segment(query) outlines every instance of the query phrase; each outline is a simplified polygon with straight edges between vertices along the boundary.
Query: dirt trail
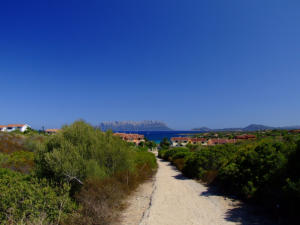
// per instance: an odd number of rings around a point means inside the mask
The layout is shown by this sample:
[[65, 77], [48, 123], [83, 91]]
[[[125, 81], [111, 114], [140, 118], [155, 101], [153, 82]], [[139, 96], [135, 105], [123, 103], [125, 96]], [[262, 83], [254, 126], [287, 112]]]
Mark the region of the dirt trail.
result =
[[224, 197], [216, 194], [205, 186], [191, 179], [185, 178], [183, 175], [167, 162], [158, 159], [159, 168], [155, 178], [154, 183], [149, 182], [143, 185], [131, 199], [130, 205], [126, 213], [126, 218], [122, 224], [127, 225], [215, 225], [241, 224], [245, 225], [272, 224], [267, 222], [263, 218], [253, 214], [251, 209], [242, 205], [239, 201]]

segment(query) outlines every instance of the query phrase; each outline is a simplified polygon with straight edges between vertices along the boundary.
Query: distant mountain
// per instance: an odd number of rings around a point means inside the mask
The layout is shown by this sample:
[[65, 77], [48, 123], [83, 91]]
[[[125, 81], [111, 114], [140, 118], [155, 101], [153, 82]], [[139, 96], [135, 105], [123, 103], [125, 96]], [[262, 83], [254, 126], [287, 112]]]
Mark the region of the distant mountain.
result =
[[246, 127], [242, 128], [231, 128], [215, 129], [211, 129], [206, 127], [196, 128], [195, 128], [191, 130], [202, 132], [225, 131], [243, 131], [248, 132], [253, 131], [270, 130], [279, 129], [283, 130], [287, 130], [300, 129], [300, 126], [291, 126], [277, 127], [273, 127], [257, 124], [251, 124]]
[[289, 130], [300, 129], [300, 125], [296, 125], [298, 126], [288, 126], [280, 127], [280, 129]]
[[154, 121], [151, 120], [147, 121], [142, 121], [138, 122], [132, 121], [123, 121], [103, 122], [99, 124], [101, 125], [97, 126], [97, 127], [104, 131], [108, 130], [119, 131], [167, 131], [171, 130], [165, 123], [158, 121]]
[[193, 128], [192, 131], [207, 132], [209, 132], [220, 131], [218, 132], [223, 131], [241, 131], [244, 129], [242, 128], [227, 128], [217, 129], [213, 129], [206, 127], [201, 127], [199, 128]]
[[201, 127], [199, 128], [195, 128], [191, 130], [196, 131], [205, 132], [209, 132], [213, 131], [213, 130], [207, 127]]
[[256, 124], [252, 124], [248, 126], [244, 128], [243, 127], [243, 131], [255, 131], [266, 130], [270, 130], [275, 129], [277, 128], [263, 125]]

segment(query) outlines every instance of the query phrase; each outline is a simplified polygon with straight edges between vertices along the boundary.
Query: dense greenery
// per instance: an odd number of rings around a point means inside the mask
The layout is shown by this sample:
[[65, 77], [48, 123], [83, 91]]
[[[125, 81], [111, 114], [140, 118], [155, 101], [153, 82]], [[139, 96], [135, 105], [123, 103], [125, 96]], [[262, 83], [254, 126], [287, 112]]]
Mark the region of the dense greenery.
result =
[[199, 179], [218, 186], [222, 190], [228, 193], [236, 195], [246, 200], [259, 203], [274, 211], [279, 212], [290, 218], [295, 218], [299, 216], [296, 211], [300, 198], [300, 144], [299, 137], [288, 135], [283, 136], [277, 134], [270, 138], [263, 138], [256, 141], [245, 142], [241, 142], [235, 145], [231, 144], [212, 146], [198, 146], [191, 148], [173, 148], [160, 150], [159, 157], [170, 161], [188, 177]]
[[54, 222], [58, 223], [69, 213], [73, 212], [75, 205], [71, 200], [69, 196], [69, 186], [65, 184], [61, 186], [51, 186], [46, 179], [38, 179], [32, 176], [26, 175], [6, 169], [0, 169], [0, 218], [1, 224], [9, 224], [32, 223], [38, 219], [41, 223], [41, 219], [48, 223]]
[[160, 143], [160, 147], [163, 149], [168, 149], [170, 146], [171, 145], [168, 139], [167, 138], [163, 138], [163, 139]]
[[122, 208], [122, 199], [142, 181], [152, 175], [157, 166], [154, 154], [147, 151], [147, 147], [140, 147], [129, 144], [110, 132], [103, 132], [82, 121], [78, 121], [69, 126], [65, 126], [59, 133], [52, 135], [43, 135], [32, 131], [24, 135], [19, 133], [0, 134], [0, 220], [2, 224], [91, 224], [109, 224], [117, 220], [118, 213]]

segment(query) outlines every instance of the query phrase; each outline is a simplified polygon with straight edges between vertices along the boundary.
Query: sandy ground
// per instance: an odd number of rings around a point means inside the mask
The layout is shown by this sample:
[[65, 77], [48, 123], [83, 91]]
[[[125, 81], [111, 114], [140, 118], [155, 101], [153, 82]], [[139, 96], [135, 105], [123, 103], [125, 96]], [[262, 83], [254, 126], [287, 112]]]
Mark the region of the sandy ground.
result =
[[185, 177], [167, 162], [158, 159], [159, 168], [154, 180], [144, 184], [129, 198], [129, 206], [124, 213], [122, 224], [125, 225], [218, 225], [241, 224], [245, 225], [274, 224], [266, 221], [264, 218], [254, 213], [253, 209], [242, 204], [239, 201], [216, 194], [216, 192], [194, 180]]
[[154, 184], [155, 186], [155, 178], [153, 179], [148, 181], [140, 185], [138, 189], [128, 198], [127, 203], [128, 206], [122, 214], [121, 219], [121, 224], [126, 225], [136, 225], [140, 224], [145, 212], [147, 211], [150, 206], [151, 198], [155, 189]]

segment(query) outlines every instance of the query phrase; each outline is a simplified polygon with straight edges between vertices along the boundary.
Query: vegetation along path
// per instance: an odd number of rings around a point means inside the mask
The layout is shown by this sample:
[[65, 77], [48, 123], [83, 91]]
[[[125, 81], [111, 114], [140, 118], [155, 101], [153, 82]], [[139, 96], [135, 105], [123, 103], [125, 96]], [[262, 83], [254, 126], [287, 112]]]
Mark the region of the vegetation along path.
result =
[[138, 191], [144, 193], [137, 193], [131, 198], [135, 199], [130, 205], [128, 209], [129, 211], [136, 210], [137, 212], [141, 203], [138, 196], [142, 196], [149, 195], [149, 207], [144, 211], [143, 216], [140, 211], [138, 213], [141, 217], [140, 222], [127, 220], [122, 224], [158, 225], [211, 225], [234, 224], [241, 224], [245, 225], [256, 224], [270, 224], [261, 217], [257, 215], [254, 216], [249, 207], [245, 207], [238, 201], [233, 199], [218, 195], [205, 186], [194, 180], [185, 177], [168, 162], [158, 159], [159, 168], [155, 178], [154, 185], [150, 185], [153, 187], [153, 191], [143, 188]]

